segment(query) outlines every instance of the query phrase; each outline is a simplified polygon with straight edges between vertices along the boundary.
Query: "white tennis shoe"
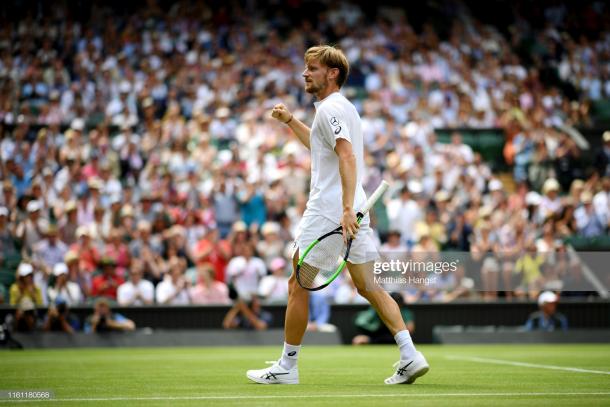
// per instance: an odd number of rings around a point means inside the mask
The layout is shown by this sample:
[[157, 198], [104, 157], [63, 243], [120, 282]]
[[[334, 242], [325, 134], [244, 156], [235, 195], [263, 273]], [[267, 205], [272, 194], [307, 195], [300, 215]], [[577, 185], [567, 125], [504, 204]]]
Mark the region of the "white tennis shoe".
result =
[[429, 365], [423, 355], [419, 352], [417, 352], [415, 357], [411, 360], [400, 360], [394, 364], [396, 371], [393, 375], [385, 380], [385, 384], [411, 384], [418, 378], [426, 374], [429, 370]]
[[299, 380], [298, 367], [296, 366], [288, 370], [280, 366], [279, 361], [268, 362], [274, 364], [266, 369], [256, 370], [248, 370], [246, 375], [248, 379], [261, 384], [298, 384]]

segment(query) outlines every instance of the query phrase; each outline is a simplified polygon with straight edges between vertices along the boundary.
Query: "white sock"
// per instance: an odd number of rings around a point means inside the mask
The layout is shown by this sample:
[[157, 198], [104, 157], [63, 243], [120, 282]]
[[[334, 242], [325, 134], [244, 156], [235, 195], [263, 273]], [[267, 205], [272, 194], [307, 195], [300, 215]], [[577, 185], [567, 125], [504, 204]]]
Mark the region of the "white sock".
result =
[[284, 341], [284, 346], [282, 356], [280, 360], [280, 366], [285, 369], [289, 370], [296, 366], [300, 349], [301, 349], [301, 345], [291, 345], [285, 342]]
[[401, 360], [410, 360], [414, 358], [416, 354], [416, 350], [408, 330], [404, 330], [397, 333], [394, 338], [399, 348]]

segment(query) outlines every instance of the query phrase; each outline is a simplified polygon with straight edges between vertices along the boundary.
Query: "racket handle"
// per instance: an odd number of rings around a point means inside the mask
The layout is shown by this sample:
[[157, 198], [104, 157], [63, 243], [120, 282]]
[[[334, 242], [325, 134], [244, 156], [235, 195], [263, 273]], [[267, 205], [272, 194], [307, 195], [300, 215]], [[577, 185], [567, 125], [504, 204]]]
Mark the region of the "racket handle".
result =
[[365, 205], [361, 210], [362, 214], [366, 214], [381, 196], [385, 193], [389, 186], [389, 185], [384, 179], [381, 183], [373, 193], [368, 199], [365, 204]]

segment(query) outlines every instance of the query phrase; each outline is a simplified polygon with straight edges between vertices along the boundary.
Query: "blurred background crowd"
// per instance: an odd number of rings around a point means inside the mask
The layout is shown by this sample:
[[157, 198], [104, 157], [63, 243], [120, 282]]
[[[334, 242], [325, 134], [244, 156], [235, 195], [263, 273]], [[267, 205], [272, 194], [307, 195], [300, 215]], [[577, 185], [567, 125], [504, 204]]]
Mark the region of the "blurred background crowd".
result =
[[[567, 281], [581, 278], [578, 264], [568, 256], [564, 238], [607, 236], [610, 219], [610, 132], [603, 135], [602, 146], [589, 165], [582, 160], [583, 145], [574, 128], [591, 126], [591, 103], [610, 97], [610, 9], [603, 1], [571, 6], [550, 0], [536, 4], [518, 0], [488, 19], [461, 1], [438, 2], [428, 20], [397, 7], [338, 2], [290, 1], [280, 7], [260, 7], [257, 1], [200, 3], [149, 1], [127, 5], [94, 3], [39, 3], [28, 10], [7, 8], [0, 13], [0, 260], [0, 302], [20, 305], [25, 299], [41, 306], [60, 302], [73, 306], [103, 298], [113, 305], [231, 304], [228, 284], [245, 300], [254, 296], [268, 303], [286, 301], [294, 232], [306, 205], [309, 182], [309, 155], [284, 126], [269, 118], [269, 108], [282, 101], [301, 119], [311, 123], [314, 113], [311, 96], [302, 89], [303, 52], [311, 45], [331, 42], [343, 49], [351, 62], [351, 74], [343, 91], [361, 113], [366, 149], [366, 190], [370, 193], [383, 177], [393, 188], [372, 214], [382, 252], [434, 253], [444, 251], [470, 252], [479, 269], [455, 274], [433, 286], [416, 286], [402, 292], [406, 300], [449, 301], [463, 297], [495, 299], [497, 290], [509, 290], [505, 297], [535, 298], [542, 289], [560, 289]], [[449, 143], [439, 143], [436, 128], [501, 128], [506, 138], [503, 157], [496, 157], [512, 171], [504, 174], [464, 142], [459, 130], [454, 132]], [[347, 275], [322, 294], [322, 302], [362, 303]]]

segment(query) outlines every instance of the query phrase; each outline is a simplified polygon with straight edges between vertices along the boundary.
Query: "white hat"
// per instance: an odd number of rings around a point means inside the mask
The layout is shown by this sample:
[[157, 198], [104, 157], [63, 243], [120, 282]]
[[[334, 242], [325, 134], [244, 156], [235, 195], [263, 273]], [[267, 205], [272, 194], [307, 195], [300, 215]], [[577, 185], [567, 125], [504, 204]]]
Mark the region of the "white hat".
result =
[[241, 221], [236, 221], [232, 226], [232, 231], [235, 232], [242, 232], [247, 231], [247, 226], [245, 222]]
[[21, 263], [18, 267], [17, 272], [19, 277], [24, 277], [33, 273], [33, 268], [31, 264], [27, 263]]
[[102, 189], [104, 185], [103, 186], [103, 182], [99, 177], [93, 176], [95, 177], [90, 178], [88, 182], [88, 185], [89, 189], [93, 189], [98, 190]]
[[122, 81], [119, 85], [119, 92], [122, 93], [129, 93], [131, 90], [131, 86], [129, 82], [127, 81]]
[[443, 190], [439, 190], [441, 191], [436, 192], [434, 196], [434, 199], [438, 202], [444, 202], [449, 200], [450, 199], [450, 195], [445, 191]]
[[225, 107], [220, 107], [222, 108], [217, 109], [215, 113], [216, 117], [219, 118], [225, 118], [230, 116], [230, 112], [229, 108]]
[[275, 233], [279, 233], [280, 231], [280, 226], [278, 223], [274, 222], [265, 222], [262, 227], [261, 230], [261, 234], [264, 235]]
[[75, 118], [71, 123], [71, 129], [78, 131], [83, 131], [85, 124], [84, 120], [81, 118]]
[[502, 182], [500, 180], [496, 179], [493, 179], [489, 182], [488, 187], [490, 191], [497, 191], [502, 190], [503, 186]]
[[53, 275], [57, 277], [63, 274], [67, 274], [68, 272], [68, 268], [66, 264], [64, 263], [56, 263], [53, 269]]
[[560, 187], [560, 186], [559, 182], [555, 179], [554, 178], [550, 178], [545, 181], [542, 188], [543, 193], [546, 194], [550, 191], [559, 191]]
[[534, 191], [531, 191], [527, 193], [525, 197], [525, 201], [526, 205], [539, 205], [542, 201], [542, 197], [538, 193]]
[[546, 303], [554, 303], [558, 301], [558, 298], [556, 294], [550, 291], [546, 291], [542, 293], [541, 293], [539, 297], [538, 298], [538, 305], [541, 306]]
[[408, 188], [410, 192], [414, 194], [418, 194], [422, 192], [423, 191], [423, 187], [421, 182], [414, 180], [408, 182]]
[[41, 209], [41, 205], [39, 201], [35, 200], [29, 201], [26, 207], [26, 210], [31, 213], [31, 212], [35, 212], [40, 210]]
[[79, 238], [83, 236], [87, 236], [90, 237], [91, 235], [90, 231], [87, 225], [80, 225], [82, 226], [78, 226], [76, 230], [76, 236]]
[[592, 193], [588, 191], [585, 191], [581, 193], [580, 198], [581, 202], [585, 204], [589, 204], [592, 203], [593, 197]]

